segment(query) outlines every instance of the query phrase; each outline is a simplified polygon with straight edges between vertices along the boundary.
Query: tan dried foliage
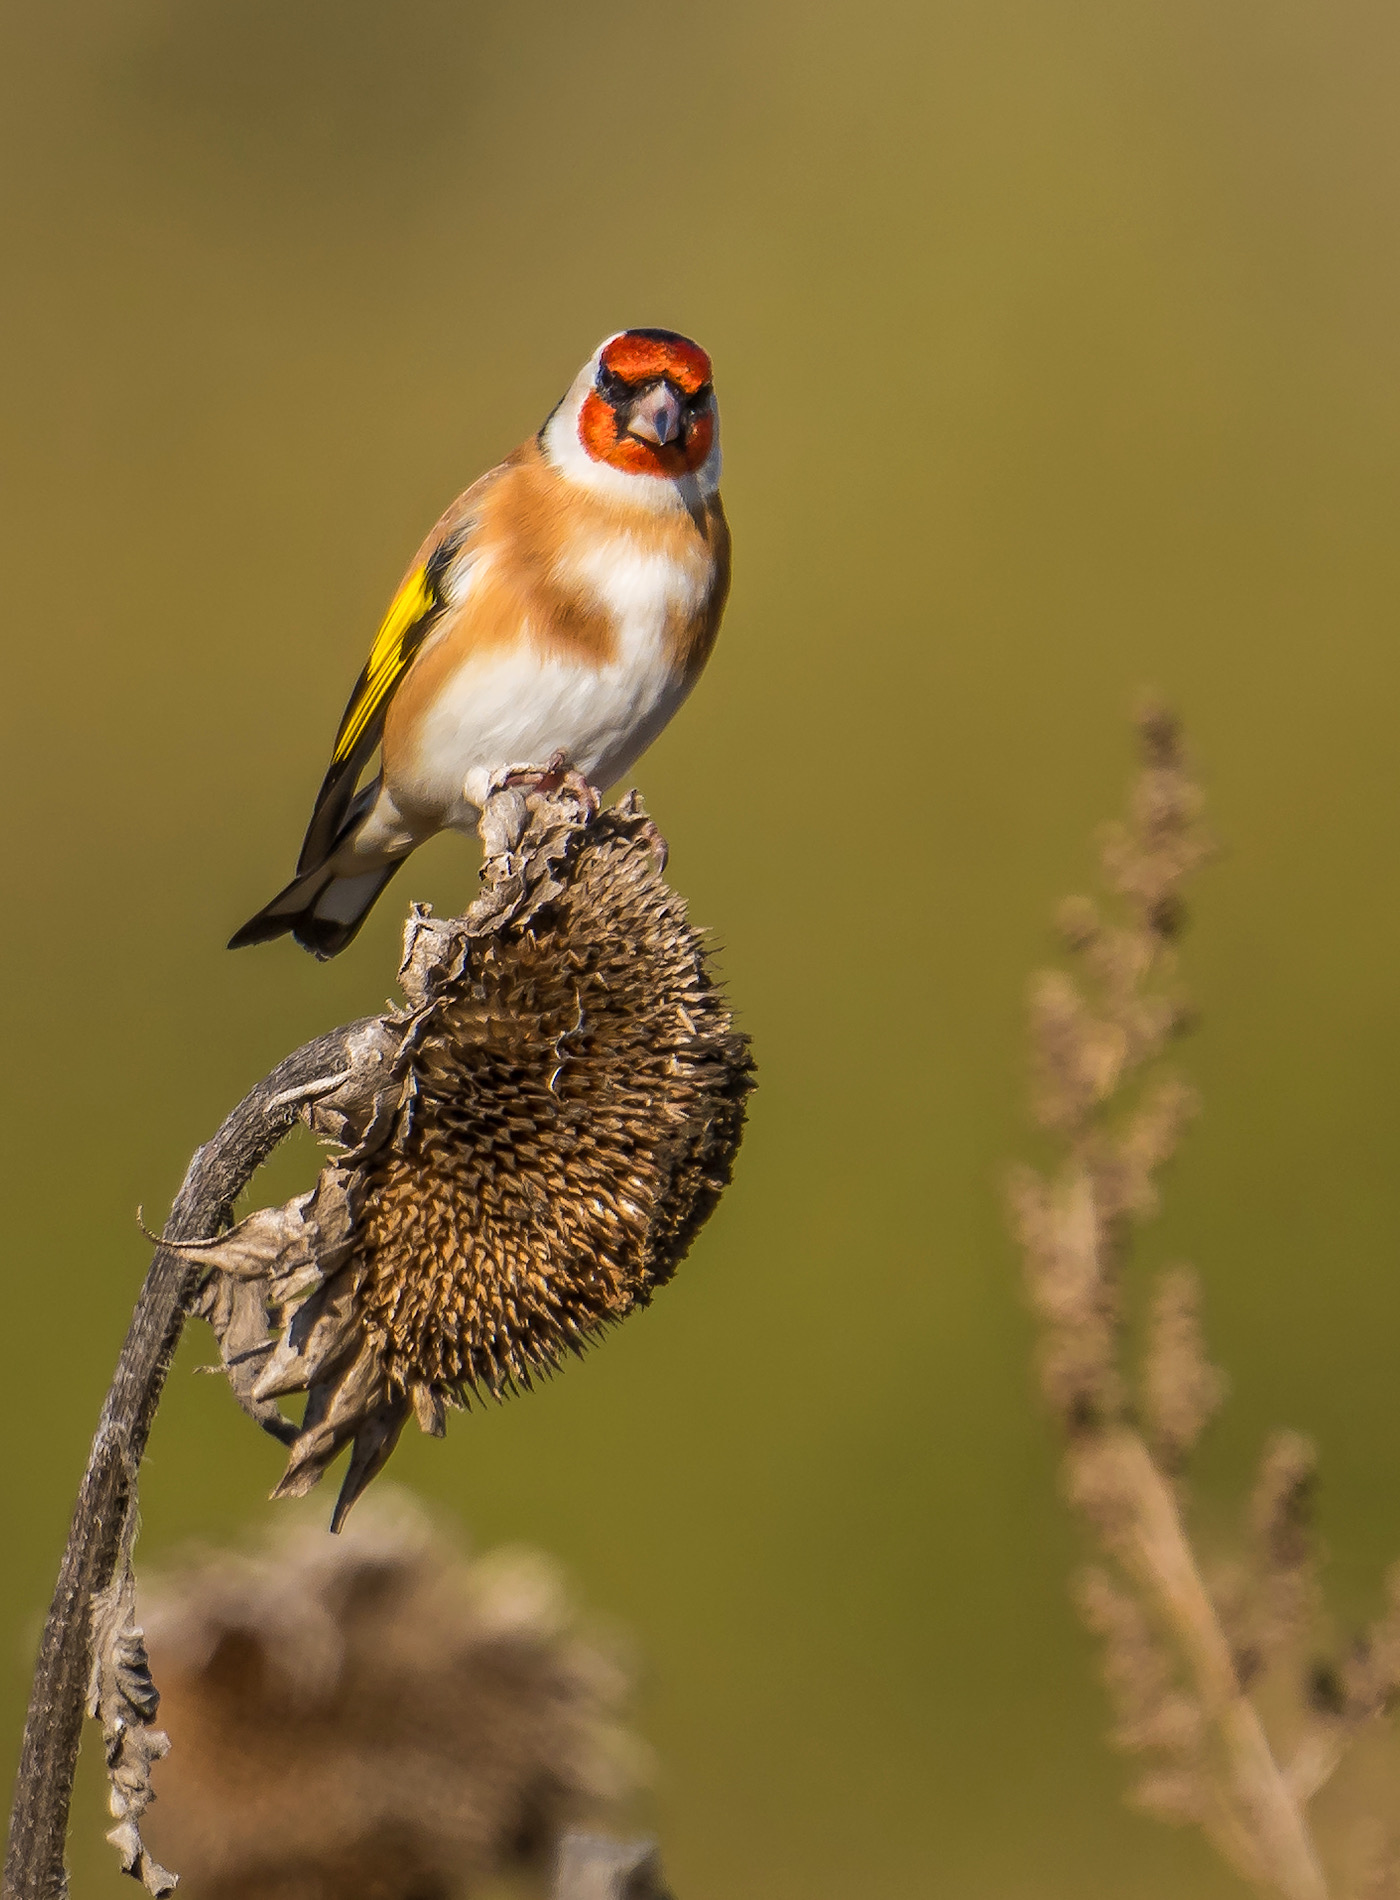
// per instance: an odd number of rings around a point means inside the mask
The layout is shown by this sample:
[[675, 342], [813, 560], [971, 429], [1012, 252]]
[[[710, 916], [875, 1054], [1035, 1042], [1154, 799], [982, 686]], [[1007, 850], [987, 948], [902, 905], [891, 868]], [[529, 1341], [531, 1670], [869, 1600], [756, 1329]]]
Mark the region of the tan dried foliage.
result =
[[468, 1560], [401, 1497], [367, 1510], [340, 1540], [303, 1526], [283, 1533], [254, 1555], [212, 1554], [142, 1590], [142, 1605], [173, 1750], [157, 1772], [158, 1798], [146, 1828], [201, 1900], [464, 1900], [505, 1875], [523, 1874], [539, 1885], [567, 1828], [612, 1813], [634, 1785], [643, 1754], [618, 1720], [628, 1678], [613, 1648], [581, 1625], [548, 1562], [523, 1551]]
[[[1388, 1610], [1339, 1652], [1320, 1591], [1311, 1521], [1314, 1451], [1298, 1434], [1276, 1433], [1262, 1460], [1239, 1557], [1205, 1570], [1187, 1525], [1189, 1461], [1226, 1388], [1205, 1350], [1199, 1281], [1189, 1267], [1168, 1268], [1149, 1294], [1142, 1364], [1127, 1351], [1131, 1300], [1125, 1277], [1138, 1230], [1159, 1208], [1159, 1178], [1196, 1106], [1193, 1093], [1161, 1060], [1192, 1015], [1177, 985], [1175, 942], [1183, 920], [1182, 884], [1211, 851], [1174, 721], [1153, 709], [1140, 722], [1143, 764], [1126, 821], [1106, 832], [1102, 857], [1108, 905], [1073, 899], [1059, 919], [1073, 968], [1039, 976], [1030, 997], [1035, 1110], [1059, 1152], [1050, 1170], [1020, 1169], [1011, 1183], [1012, 1216], [1039, 1325], [1044, 1397], [1066, 1433], [1065, 1489], [1107, 1561], [1080, 1582], [1080, 1610], [1103, 1644], [1105, 1674], [1118, 1716], [1113, 1740], [1146, 1760], [1133, 1800], [1161, 1818], [1197, 1824], [1247, 1880], [1295, 1900], [1396, 1893], [1396, 1834], [1383, 1822], [1393, 1798], [1394, 1742], [1381, 1720], [1400, 1695], [1400, 1569], [1390, 1577]], [[1392, 1783], [1374, 1780], [1375, 1742], [1390, 1746]]]
[[1161, 1275], [1152, 1299], [1147, 1351], [1143, 1369], [1143, 1417], [1157, 1461], [1173, 1475], [1181, 1471], [1205, 1428], [1224, 1401], [1227, 1383], [1222, 1373], [1208, 1360], [1201, 1320], [1201, 1290], [1198, 1276], [1191, 1268], [1179, 1265]]
[[[219, 1333], [234, 1389], [265, 1425], [292, 1441], [280, 1495], [302, 1495], [348, 1442], [354, 1449], [335, 1514], [336, 1525], [386, 1459], [411, 1411], [426, 1432], [443, 1432], [447, 1407], [525, 1389], [642, 1304], [671, 1276], [728, 1181], [742, 1131], [752, 1063], [682, 901], [665, 881], [656, 829], [633, 798], [601, 814], [568, 790], [506, 789], [492, 798], [483, 820], [485, 891], [464, 918], [442, 921], [417, 908], [409, 920], [401, 978], [410, 1003], [377, 1025], [391, 1047], [367, 1125], [346, 1131], [352, 1144], [306, 1196], [254, 1215], [202, 1254], [211, 1269], [200, 1309]], [[309, 1394], [300, 1431], [288, 1430], [273, 1401], [298, 1390]]]

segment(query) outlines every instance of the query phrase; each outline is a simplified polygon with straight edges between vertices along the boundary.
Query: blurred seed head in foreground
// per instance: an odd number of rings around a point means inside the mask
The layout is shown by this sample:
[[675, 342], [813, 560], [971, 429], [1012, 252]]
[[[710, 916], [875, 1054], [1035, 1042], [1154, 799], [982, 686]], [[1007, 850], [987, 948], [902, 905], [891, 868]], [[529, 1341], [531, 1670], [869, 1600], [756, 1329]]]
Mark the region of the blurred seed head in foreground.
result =
[[542, 1886], [564, 1830], [582, 1820], [608, 1819], [638, 1781], [645, 1755], [619, 1721], [629, 1677], [614, 1648], [581, 1623], [547, 1559], [519, 1550], [468, 1559], [403, 1496], [375, 1499], [340, 1539], [298, 1524], [251, 1555], [212, 1553], [142, 1589], [142, 1612], [172, 1752], [157, 1770], [157, 1801], [146, 1822], [155, 1849], [204, 1900], [458, 1900], [514, 1874]]

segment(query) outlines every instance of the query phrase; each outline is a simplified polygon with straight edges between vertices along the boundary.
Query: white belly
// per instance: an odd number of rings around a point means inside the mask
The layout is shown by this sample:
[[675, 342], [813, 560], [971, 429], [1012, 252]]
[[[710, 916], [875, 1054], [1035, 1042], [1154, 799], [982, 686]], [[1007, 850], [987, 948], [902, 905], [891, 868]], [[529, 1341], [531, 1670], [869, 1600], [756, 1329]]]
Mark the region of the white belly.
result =
[[665, 726], [687, 694], [688, 683], [669, 658], [667, 628], [673, 614], [698, 607], [696, 579], [668, 559], [633, 553], [627, 544], [614, 543], [591, 550], [576, 563], [581, 577], [611, 611], [616, 633], [616, 657], [604, 666], [544, 655], [527, 634], [507, 652], [487, 652], [470, 659], [447, 681], [422, 723], [413, 761], [400, 764], [396, 783], [386, 788], [398, 803], [432, 811], [446, 827], [474, 829], [491, 775], [507, 765], [543, 763], [558, 749], [592, 783], [604, 790], [624, 775]]

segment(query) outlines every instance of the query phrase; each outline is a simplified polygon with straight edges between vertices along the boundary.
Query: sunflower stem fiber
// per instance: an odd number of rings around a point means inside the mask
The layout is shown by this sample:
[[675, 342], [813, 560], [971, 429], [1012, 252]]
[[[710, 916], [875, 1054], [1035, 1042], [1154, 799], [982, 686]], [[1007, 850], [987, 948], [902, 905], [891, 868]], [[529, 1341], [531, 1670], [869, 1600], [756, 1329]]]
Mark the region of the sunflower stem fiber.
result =
[[[92, 1600], [111, 1585], [137, 1504], [136, 1476], [201, 1269], [198, 1260], [163, 1245], [157, 1249], [141, 1290], [94, 1436], [36, 1662], [10, 1821], [3, 1881], [3, 1900], [63, 1900], [69, 1890], [64, 1855], [76, 1763], [91, 1674]], [[163, 1236], [176, 1245], [210, 1238], [228, 1224], [233, 1203], [263, 1161], [296, 1124], [307, 1086], [351, 1071], [356, 1063], [358, 1024], [316, 1038], [289, 1056], [249, 1093], [192, 1159]]]

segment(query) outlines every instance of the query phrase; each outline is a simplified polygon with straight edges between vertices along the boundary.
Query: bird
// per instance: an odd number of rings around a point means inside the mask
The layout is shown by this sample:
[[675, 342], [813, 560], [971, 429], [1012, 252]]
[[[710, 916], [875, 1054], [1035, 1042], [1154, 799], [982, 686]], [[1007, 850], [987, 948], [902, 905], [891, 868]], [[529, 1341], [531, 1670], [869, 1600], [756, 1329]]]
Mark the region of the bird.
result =
[[[290, 936], [322, 961], [346, 949], [387, 884], [416, 847], [442, 830], [474, 832], [489, 792], [516, 770], [563, 764], [597, 793], [624, 777], [686, 699], [713, 650], [729, 589], [731, 539], [719, 492], [721, 457], [711, 358], [696, 342], [667, 328], [634, 328], [601, 342], [537, 433], [463, 492], [439, 519], [411, 563], [378, 632], [340, 723], [291, 882], [232, 937], [230, 949]], [[377, 750], [378, 774], [361, 784]]]

